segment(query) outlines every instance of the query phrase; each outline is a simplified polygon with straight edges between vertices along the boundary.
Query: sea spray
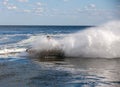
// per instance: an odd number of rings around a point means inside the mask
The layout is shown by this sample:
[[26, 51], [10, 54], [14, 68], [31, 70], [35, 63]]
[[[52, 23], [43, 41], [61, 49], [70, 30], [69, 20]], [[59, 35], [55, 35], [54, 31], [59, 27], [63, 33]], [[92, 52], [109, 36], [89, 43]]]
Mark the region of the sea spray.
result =
[[98, 57], [105, 58], [113, 58], [120, 57], [120, 21], [113, 21], [115, 22], [110, 22], [106, 24], [96, 27], [89, 28], [85, 30], [77, 32], [77, 33], [72, 34], [68, 35], [68, 37], [63, 38], [63, 41], [61, 41], [65, 44], [64, 45], [63, 49], [66, 55], [66, 56], [79, 57], [90, 57], [94, 58]]
[[58, 46], [59, 43], [57, 42], [59, 41], [52, 38], [51, 37], [49, 41], [48, 38], [45, 36], [40, 36], [38, 37], [34, 40], [34, 43], [32, 43], [32, 48], [39, 51], [46, 50], [50, 50], [58, 47], [59, 45]]
[[54, 46], [56, 46], [63, 50], [65, 54], [65, 56], [70, 57], [87, 57], [98, 58], [96, 57], [105, 58], [113, 58], [120, 57], [120, 21], [113, 21], [100, 26], [90, 28], [83, 30], [80, 31], [75, 33], [69, 34], [63, 38], [58, 40], [59, 39], [54, 39], [56, 40], [49, 42], [50, 41], [45, 41], [47, 40], [45, 36], [41, 36], [36, 38], [32, 44], [32, 48], [39, 50], [43, 50], [52, 49], [54, 48], [53, 44], [57, 44]]

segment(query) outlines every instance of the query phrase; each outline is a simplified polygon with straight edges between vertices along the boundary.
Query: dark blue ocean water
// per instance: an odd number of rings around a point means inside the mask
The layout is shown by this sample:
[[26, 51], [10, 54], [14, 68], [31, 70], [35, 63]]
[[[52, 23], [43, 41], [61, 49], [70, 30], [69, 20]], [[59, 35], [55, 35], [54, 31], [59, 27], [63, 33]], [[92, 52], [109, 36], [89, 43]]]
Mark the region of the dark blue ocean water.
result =
[[32, 59], [27, 56], [26, 57], [25, 50], [30, 47], [33, 40], [42, 36], [50, 35], [54, 38], [63, 38], [69, 35], [77, 32], [81, 32], [90, 27], [91, 26], [0, 26], [0, 86], [3, 87], [119, 87], [120, 85], [120, 60], [119, 58], [115, 59], [97, 58], [85, 58], [81, 57], [77, 58], [72, 57], [74, 58], [54, 59]]
[[[29, 38], [29, 36], [41, 34], [42, 35], [49, 35], [47, 34], [52, 35], [54, 35], [67, 34], [76, 32], [80, 30], [82, 30], [89, 27], [90, 26], [0, 26], [0, 38], [3, 39], [1, 43], [0, 41], [0, 44], [8, 44], [17, 42], [22, 40], [25, 39]], [[5, 37], [5, 41], [4, 39]]]
[[[0, 26], [0, 30], [1, 30], [0, 34], [31, 34], [46, 33], [51, 34], [66, 33], [71, 33], [87, 28], [91, 26]], [[9, 32], [10, 31], [12, 32]]]

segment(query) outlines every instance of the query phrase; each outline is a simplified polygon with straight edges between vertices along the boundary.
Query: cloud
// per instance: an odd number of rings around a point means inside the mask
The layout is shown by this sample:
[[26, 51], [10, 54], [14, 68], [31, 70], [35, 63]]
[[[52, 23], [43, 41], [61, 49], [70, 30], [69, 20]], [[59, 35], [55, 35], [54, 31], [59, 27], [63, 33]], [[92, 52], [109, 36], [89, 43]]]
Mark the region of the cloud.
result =
[[76, 9], [76, 14], [74, 14], [78, 16], [81, 15], [85, 15], [90, 18], [94, 18], [103, 19], [108, 19], [106, 20], [110, 19], [114, 19], [115, 18], [116, 10], [117, 9], [102, 9], [96, 8], [98, 7], [94, 4], [89, 4], [83, 8], [80, 8]]
[[3, 5], [7, 5], [9, 0], [4, 0], [3, 3]]
[[4, 0], [3, 3], [4, 6], [9, 10], [13, 10], [17, 9], [17, 6], [13, 4], [9, 3], [9, 0]]
[[[5, 9], [6, 7], [6, 10], [13, 10], [19, 12], [28, 13], [40, 15], [44, 12], [44, 4], [40, 2], [35, 1], [35, 3], [28, 2], [30, 1], [28, 0], [16, 0], [16, 2], [13, 1], [15, 0], [3, 0], [2, 3]], [[24, 4], [24, 2], [25, 2], [25, 3]], [[26, 3], [27, 2], [29, 3]]]
[[86, 10], [95, 10], [96, 9], [96, 5], [94, 4], [89, 4], [83, 8]]
[[63, 0], [64, 2], [68, 2], [70, 0]]
[[94, 4], [90, 4], [89, 7], [94, 8], [97, 6]]
[[24, 9], [23, 12], [28, 13], [32, 12], [32, 11], [28, 9]]
[[35, 8], [34, 11], [36, 14], [42, 14], [44, 11], [45, 10], [41, 7], [37, 8]]
[[28, 2], [30, 0], [17, 0], [20, 2]]
[[17, 9], [17, 7], [13, 5], [10, 5], [8, 6], [7, 7], [8, 10], [13, 10]]
[[39, 6], [40, 6], [44, 5], [40, 2], [35, 3]]
[[10, 10], [16, 10], [17, 8], [17, 6], [13, 4], [8, 4], [10, 3], [6, 4], [7, 9]]

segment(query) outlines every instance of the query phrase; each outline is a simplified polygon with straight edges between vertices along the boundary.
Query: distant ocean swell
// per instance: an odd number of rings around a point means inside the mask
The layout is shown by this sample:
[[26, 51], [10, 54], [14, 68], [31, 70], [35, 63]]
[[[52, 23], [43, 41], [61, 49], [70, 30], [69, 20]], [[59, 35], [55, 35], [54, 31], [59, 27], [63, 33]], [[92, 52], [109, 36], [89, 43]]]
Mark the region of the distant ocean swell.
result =
[[[0, 48], [1, 46], [0, 53], [0, 54], [4, 54], [8, 52], [25, 52], [25, 51], [28, 47], [32, 47], [36, 48], [41, 49], [41, 47], [45, 47], [46, 50], [47, 48], [48, 43], [42, 44], [45, 40], [46, 35], [48, 35], [52, 36], [53, 39], [55, 39], [55, 41], [61, 45], [60, 47], [64, 52], [66, 56], [73, 57], [80, 57], [105, 58], [119, 58], [120, 56], [120, 21], [113, 21], [108, 23], [107, 23], [103, 25], [95, 27], [92, 27], [78, 31], [74, 32], [66, 33], [61, 33], [59, 29], [59, 33], [57, 33], [57, 30], [55, 34], [49, 33], [39, 33], [33, 34], [29, 33], [21, 35], [20, 34], [6, 35], [2, 34], [0, 37], [1, 38], [0, 43]], [[53, 42], [52, 42], [53, 44], [55, 43]], [[20, 35], [20, 39], [19, 37]], [[14, 36], [14, 40], [13, 38]]]

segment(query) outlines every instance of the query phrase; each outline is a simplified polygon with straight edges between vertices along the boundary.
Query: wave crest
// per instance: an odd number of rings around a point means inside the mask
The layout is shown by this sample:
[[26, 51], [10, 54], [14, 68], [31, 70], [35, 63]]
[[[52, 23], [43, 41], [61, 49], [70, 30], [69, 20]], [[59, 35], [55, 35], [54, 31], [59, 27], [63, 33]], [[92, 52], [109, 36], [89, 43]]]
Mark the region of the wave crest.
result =
[[[65, 37], [61, 39], [57, 39], [56, 42], [59, 43], [61, 50], [62, 48], [64, 52], [67, 57], [90, 57], [94, 58], [98, 57], [105, 58], [113, 58], [120, 57], [120, 52], [119, 54], [120, 50], [120, 21], [113, 21], [97, 27], [94, 27], [83, 30], [80, 31], [72, 34], [70, 34]], [[45, 37], [40, 37], [35, 40], [34, 39], [35, 43], [33, 41], [33, 48], [36, 48], [37, 50], [46, 49], [46, 50], [49, 49], [49, 42], [47, 43], [43, 43], [45, 39]], [[54, 42], [52, 42], [50, 43], [54, 44]]]
[[81, 57], [79, 56], [87, 57], [91, 57], [95, 58], [96, 57], [109, 58], [113, 58], [120, 57], [120, 21], [112, 21], [114, 22], [110, 22], [106, 24], [96, 27], [89, 28], [85, 30], [77, 32], [77, 33], [72, 34], [65, 38], [64, 38], [62, 42], [64, 43], [64, 47], [63, 48], [66, 55], [68, 56]]

